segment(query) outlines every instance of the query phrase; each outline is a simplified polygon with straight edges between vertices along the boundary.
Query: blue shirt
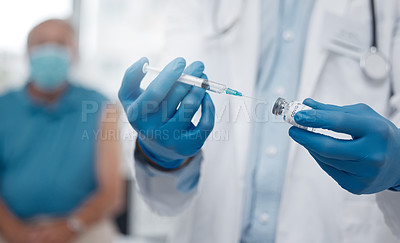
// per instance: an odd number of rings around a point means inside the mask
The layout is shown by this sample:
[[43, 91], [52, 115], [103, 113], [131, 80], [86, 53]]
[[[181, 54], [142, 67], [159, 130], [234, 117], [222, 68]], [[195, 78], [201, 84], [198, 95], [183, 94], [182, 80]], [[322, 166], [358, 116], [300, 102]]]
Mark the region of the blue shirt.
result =
[[101, 107], [106, 98], [97, 92], [70, 85], [69, 87], [56, 103], [49, 105], [40, 104], [31, 97], [26, 86], [22, 89], [8, 93], [0, 97], [0, 111], [2, 115], [0, 122], [0, 197], [12, 212], [21, 219], [28, 219], [39, 216], [62, 216], [72, 211], [96, 189], [97, 185], [95, 164], [96, 136], [101, 136], [97, 133], [100, 122]]
[[268, 122], [256, 122], [253, 127], [253, 138], [250, 155], [246, 185], [244, 203], [241, 242], [254, 242], [273, 243], [275, 241], [281, 198], [281, 194], [286, 173], [286, 166], [289, 148], [288, 124], [279, 121], [270, 116], [273, 103], [279, 97], [283, 97], [289, 100], [295, 99], [301, 74], [302, 64], [310, 16], [311, 16], [315, 0], [262, 0], [261, 5], [261, 37], [258, 80], [256, 86], [256, 97], [261, 97], [268, 100], [268, 104], [258, 107], [255, 112], [261, 112], [255, 117], [269, 116]]

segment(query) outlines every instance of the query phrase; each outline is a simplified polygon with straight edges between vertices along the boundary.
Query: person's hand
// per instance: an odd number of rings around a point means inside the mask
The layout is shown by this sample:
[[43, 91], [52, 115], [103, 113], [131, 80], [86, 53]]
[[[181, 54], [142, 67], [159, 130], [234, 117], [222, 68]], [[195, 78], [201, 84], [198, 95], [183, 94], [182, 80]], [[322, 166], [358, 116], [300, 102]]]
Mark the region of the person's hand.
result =
[[[129, 121], [132, 126], [138, 133], [138, 141], [141, 148], [149, 158], [162, 167], [168, 169], [173, 169], [178, 167], [182, 164], [184, 160], [196, 154], [202, 147], [206, 139], [213, 129], [215, 116], [215, 109], [211, 99], [204, 89], [176, 82], [183, 72], [198, 77], [205, 78], [207, 77], [203, 74], [204, 66], [201, 62], [195, 62], [184, 70], [186, 64], [184, 58], [178, 58], [169, 63], [163, 70], [151, 83], [146, 90], [141, 90], [139, 86], [142, 80], [145, 75], [142, 70], [143, 65], [149, 61], [145, 58], [142, 58], [130, 67], [126, 72], [118, 95], [127, 115]], [[202, 115], [196, 127], [191, 121], [194, 115], [201, 105]]]
[[70, 242], [77, 236], [76, 233], [71, 230], [67, 225], [67, 224], [66, 220], [57, 220], [57, 221], [47, 224], [42, 225], [37, 227], [37, 229], [34, 234], [34, 238], [35, 242], [46, 243], [66, 243]]
[[11, 229], [6, 232], [2, 232], [2, 236], [5, 238], [6, 242], [13, 243], [40, 243], [40, 239], [38, 237], [37, 233], [37, 229], [36, 227], [20, 223], [22, 224], [15, 225], [9, 228]]
[[400, 183], [400, 133], [398, 128], [391, 122], [380, 115], [367, 105], [363, 104], [359, 104], [347, 106], [338, 106], [323, 104], [307, 98], [303, 103], [314, 109], [298, 112], [295, 116], [295, 121], [300, 125], [317, 128], [322, 128], [351, 135], [353, 139], [349, 140], [336, 139], [325, 135], [310, 132], [294, 127], [290, 127], [289, 134], [295, 141], [304, 146], [318, 163], [322, 169], [332, 177], [342, 187], [352, 193], [357, 194], [367, 194], [374, 193], [388, 189], [399, 187]]

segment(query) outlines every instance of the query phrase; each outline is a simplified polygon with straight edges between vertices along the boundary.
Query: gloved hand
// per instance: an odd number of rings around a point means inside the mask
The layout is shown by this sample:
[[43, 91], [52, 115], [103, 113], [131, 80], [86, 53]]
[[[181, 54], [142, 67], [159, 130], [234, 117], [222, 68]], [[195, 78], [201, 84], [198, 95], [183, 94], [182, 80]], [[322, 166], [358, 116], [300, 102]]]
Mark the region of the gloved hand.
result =
[[348, 134], [352, 136], [353, 140], [343, 140], [334, 138], [320, 134], [310, 132], [294, 127], [290, 127], [289, 134], [295, 141], [304, 146], [318, 163], [323, 170], [327, 173], [342, 187], [352, 193], [357, 194], [367, 194], [374, 193], [391, 188], [399, 189], [400, 181], [400, 133], [398, 128], [391, 122], [380, 115], [371, 108], [364, 104], [360, 104], [345, 106], [338, 106], [323, 104], [307, 98], [303, 103], [314, 109], [298, 112], [294, 117], [297, 124], [310, 127], [328, 129], [337, 132]]
[[[118, 95], [127, 115], [129, 121], [132, 126], [138, 133], [138, 141], [141, 148], [148, 157], [163, 168], [172, 169], [179, 167], [184, 160], [194, 155], [200, 150], [214, 126], [215, 110], [213, 103], [210, 97], [203, 89], [178, 82], [177, 80], [181, 75], [185, 68], [186, 64], [184, 58], [178, 58], [169, 63], [163, 70], [151, 83], [146, 90], [139, 89], [141, 81], [145, 75], [142, 70], [143, 64], [149, 61], [145, 58], [142, 58], [130, 67], [126, 72]], [[201, 62], [195, 62], [186, 68], [185, 73], [198, 77], [207, 78], [203, 73], [205, 67]], [[191, 121], [194, 115], [201, 105], [202, 115], [196, 127]]]

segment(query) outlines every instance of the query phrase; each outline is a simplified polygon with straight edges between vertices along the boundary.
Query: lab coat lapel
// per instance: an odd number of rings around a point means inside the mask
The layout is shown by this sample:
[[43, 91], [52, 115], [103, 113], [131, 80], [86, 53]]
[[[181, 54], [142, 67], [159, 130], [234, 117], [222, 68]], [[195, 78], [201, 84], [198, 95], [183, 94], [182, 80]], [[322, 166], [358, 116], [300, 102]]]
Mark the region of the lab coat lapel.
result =
[[340, 15], [344, 14], [350, 0], [317, 0], [315, 4], [313, 14], [310, 20], [304, 58], [303, 61], [303, 68], [299, 90], [297, 96], [299, 100], [312, 96], [316, 86], [317, 82], [325, 63], [328, 53], [323, 47], [323, 43], [321, 43], [321, 38], [325, 15], [328, 12]]

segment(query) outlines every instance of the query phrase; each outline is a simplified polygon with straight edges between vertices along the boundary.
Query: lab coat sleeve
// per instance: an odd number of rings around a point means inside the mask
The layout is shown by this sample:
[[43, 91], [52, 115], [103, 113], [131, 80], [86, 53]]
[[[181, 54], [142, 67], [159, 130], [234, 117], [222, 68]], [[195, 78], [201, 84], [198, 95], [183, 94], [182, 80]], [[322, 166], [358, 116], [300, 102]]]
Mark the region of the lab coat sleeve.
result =
[[[396, 2], [397, 17], [394, 29], [394, 36], [392, 44], [391, 60], [392, 60], [392, 80], [393, 95], [390, 100], [390, 106], [392, 110], [391, 120], [400, 128], [400, 4]], [[376, 199], [379, 207], [383, 213], [385, 218], [385, 221], [392, 231], [394, 235], [400, 239], [400, 191], [393, 191], [387, 190], [377, 194]]]
[[135, 148], [134, 156], [135, 160], [135, 175], [138, 189], [145, 201], [152, 210], [160, 215], [169, 216], [175, 216], [181, 212], [190, 205], [190, 203], [197, 193], [200, 174], [200, 170], [202, 158], [202, 153], [200, 152], [192, 158], [188, 165], [176, 171], [166, 172], [161, 171], [153, 167], [147, 162], [142, 152]]
[[203, 158], [202, 152], [197, 153], [186, 166], [178, 170], [169, 172], [162, 172], [150, 166], [143, 155], [136, 147], [137, 134], [127, 120], [126, 116], [121, 116], [120, 137], [124, 140], [122, 148], [123, 149], [125, 170], [129, 172], [127, 175], [134, 181], [135, 187], [151, 210], [161, 215], [168, 216], [173, 216], [178, 214], [184, 210], [193, 200], [197, 194], [201, 166]]
[[381, 192], [376, 195], [377, 202], [379, 207], [383, 213], [385, 217], [385, 221], [386, 223], [390, 228], [395, 236], [400, 239], [400, 192], [386, 190], [386, 191]]

